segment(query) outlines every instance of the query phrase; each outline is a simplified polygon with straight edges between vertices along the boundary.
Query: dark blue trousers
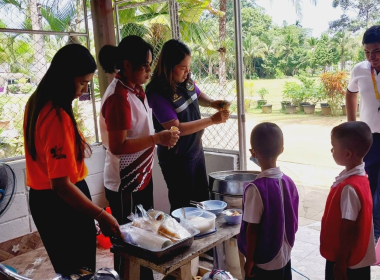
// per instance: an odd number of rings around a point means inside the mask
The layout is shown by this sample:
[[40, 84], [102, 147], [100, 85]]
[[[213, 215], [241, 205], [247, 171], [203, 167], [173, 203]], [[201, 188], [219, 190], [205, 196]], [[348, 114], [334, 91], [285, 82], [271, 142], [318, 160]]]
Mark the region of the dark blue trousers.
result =
[[253, 271], [255, 275], [253, 276], [255, 277], [245, 277], [245, 280], [292, 280], [291, 262], [290, 260], [286, 265], [286, 266], [280, 269], [276, 270], [266, 270], [259, 268], [256, 266], [254, 266]]
[[373, 133], [373, 143], [368, 153], [364, 158], [365, 166], [365, 170], [368, 175], [373, 201], [373, 215], [374, 229], [374, 233], [376, 240], [380, 235], [380, 175], [380, 133]]
[[[347, 276], [348, 280], [369, 280], [371, 279], [370, 274], [370, 266], [365, 267], [356, 269], [347, 269]], [[335, 263], [330, 261], [326, 260], [325, 275], [325, 280], [334, 280], [333, 270]]]

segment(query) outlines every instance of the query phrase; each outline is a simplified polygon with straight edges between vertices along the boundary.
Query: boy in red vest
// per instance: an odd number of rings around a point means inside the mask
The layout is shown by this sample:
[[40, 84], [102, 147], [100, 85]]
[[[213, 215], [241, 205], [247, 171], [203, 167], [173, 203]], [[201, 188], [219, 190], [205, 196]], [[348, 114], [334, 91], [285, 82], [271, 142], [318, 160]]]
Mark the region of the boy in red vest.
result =
[[363, 157], [365, 156], [372, 144], [372, 135], [369, 126], [363, 122], [357, 121], [341, 123], [339, 126], [334, 127], [331, 133], [332, 153], [334, 160], [338, 165], [345, 166], [345, 170], [340, 173], [330, 190], [322, 220], [320, 243], [320, 249], [321, 255], [326, 259], [325, 280], [339, 280], [343, 279], [354, 280], [363, 280], [370, 279], [370, 266], [376, 261], [372, 215], [372, 197], [368, 179], [364, 169]]

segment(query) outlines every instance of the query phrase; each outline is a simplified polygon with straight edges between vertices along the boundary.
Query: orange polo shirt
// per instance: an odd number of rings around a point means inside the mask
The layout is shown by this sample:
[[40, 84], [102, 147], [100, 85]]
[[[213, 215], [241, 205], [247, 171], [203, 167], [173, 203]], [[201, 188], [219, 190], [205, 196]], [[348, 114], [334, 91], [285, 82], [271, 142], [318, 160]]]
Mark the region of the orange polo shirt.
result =
[[[37, 190], [51, 189], [50, 179], [69, 176], [72, 183], [76, 183], [84, 179], [88, 173], [84, 160], [80, 161], [76, 161], [75, 137], [73, 124], [69, 116], [64, 110], [60, 109], [60, 119], [53, 107], [50, 101], [42, 109], [37, 120], [35, 134], [36, 161], [34, 161], [26, 148], [26, 142], [25, 145], [26, 171], [26, 176], [27, 186]], [[24, 130], [26, 126], [26, 121], [24, 121]]]

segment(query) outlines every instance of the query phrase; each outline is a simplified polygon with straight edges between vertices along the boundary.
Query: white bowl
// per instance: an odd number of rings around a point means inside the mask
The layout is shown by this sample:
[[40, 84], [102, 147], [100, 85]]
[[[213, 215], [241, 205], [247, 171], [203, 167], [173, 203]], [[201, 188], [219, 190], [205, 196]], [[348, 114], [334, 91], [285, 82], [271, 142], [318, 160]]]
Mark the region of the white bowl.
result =
[[[199, 209], [195, 207], [184, 207], [185, 212], [186, 216], [186, 218], [190, 217], [201, 216], [199, 215], [203, 214], [198, 211]], [[178, 219], [178, 220], [183, 218], [182, 208], [178, 208], [180, 209], [173, 210], [171, 214], [173, 217]]]

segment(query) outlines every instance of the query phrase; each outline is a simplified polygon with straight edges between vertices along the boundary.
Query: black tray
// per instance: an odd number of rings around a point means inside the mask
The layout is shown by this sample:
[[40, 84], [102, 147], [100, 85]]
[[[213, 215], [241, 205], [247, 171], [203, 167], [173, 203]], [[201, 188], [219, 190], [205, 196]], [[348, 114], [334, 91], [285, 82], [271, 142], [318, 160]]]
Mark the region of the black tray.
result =
[[152, 251], [144, 248], [137, 245], [131, 244], [119, 239], [111, 238], [112, 245], [111, 252], [116, 253], [126, 253], [130, 255], [134, 256], [156, 263], [161, 263], [171, 259], [175, 256], [179, 254], [184, 251], [191, 246], [194, 240], [194, 235], [199, 234], [199, 231], [187, 223], [180, 223], [190, 232], [191, 236], [163, 249], [157, 250]]

